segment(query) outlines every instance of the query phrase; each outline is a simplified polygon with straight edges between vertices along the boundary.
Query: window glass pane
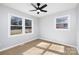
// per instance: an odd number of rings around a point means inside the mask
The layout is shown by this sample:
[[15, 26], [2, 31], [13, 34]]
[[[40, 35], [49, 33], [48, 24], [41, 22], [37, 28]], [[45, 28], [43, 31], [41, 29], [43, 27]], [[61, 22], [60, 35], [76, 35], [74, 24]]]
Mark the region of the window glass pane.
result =
[[62, 24], [56, 24], [56, 28], [58, 29], [62, 28], [61, 29], [65, 28], [63, 29], [67, 29], [68, 28], [68, 24], [66, 23]]
[[57, 18], [56, 21], [57, 24], [63, 23], [67, 23], [67, 21], [68, 17], [60, 17], [62, 18]]
[[22, 18], [17, 17], [13, 16], [11, 16], [11, 25], [22, 25]]
[[22, 33], [22, 26], [11, 26], [11, 35], [18, 34]]
[[31, 26], [32, 25], [32, 21], [30, 20], [25, 19], [25, 26]]
[[31, 33], [32, 31], [32, 20], [25, 19], [25, 33]]
[[25, 33], [31, 33], [32, 31], [32, 27], [25, 27]]

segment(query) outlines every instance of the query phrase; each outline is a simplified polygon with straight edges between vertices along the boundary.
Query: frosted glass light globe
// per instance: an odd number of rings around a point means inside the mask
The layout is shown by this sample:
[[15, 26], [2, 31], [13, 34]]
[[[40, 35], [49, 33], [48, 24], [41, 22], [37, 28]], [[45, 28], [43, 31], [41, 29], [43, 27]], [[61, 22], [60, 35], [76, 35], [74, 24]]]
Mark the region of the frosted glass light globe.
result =
[[40, 12], [40, 10], [37, 10], [37, 12]]

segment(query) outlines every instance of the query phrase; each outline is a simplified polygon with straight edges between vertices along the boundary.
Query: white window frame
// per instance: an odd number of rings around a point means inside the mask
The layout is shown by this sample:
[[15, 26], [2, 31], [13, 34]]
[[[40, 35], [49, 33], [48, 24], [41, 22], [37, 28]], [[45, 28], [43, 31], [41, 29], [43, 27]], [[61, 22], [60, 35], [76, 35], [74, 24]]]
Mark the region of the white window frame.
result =
[[20, 36], [24, 34], [23, 32], [23, 28], [22, 31], [22, 33], [13, 35], [11, 35], [11, 16], [19, 17], [22, 18], [22, 29], [23, 27], [23, 17], [15, 14], [10, 14], [12, 13], [8, 14], [8, 37], [13, 37]]
[[29, 18], [26, 18], [23, 20], [28, 19], [26, 20], [31, 20], [32, 22], [32, 32], [28, 33], [25, 32], [25, 20], [24, 23], [24, 33], [27, 35], [35, 33], [34, 32], [34, 24], [33, 19]]
[[[34, 33], [34, 24], [33, 19], [26, 17], [28, 18], [21, 16], [15, 14], [9, 13], [8, 16], [8, 38], [13, 37], [21, 36], [26, 35], [30, 35]], [[22, 33], [20, 34], [11, 35], [10, 32], [11, 34], [11, 16], [14, 16], [22, 18]], [[25, 33], [25, 19], [33, 20], [32, 21], [32, 32], [30, 33]]]
[[[70, 28], [70, 18], [71, 20], [70, 15], [61, 15], [62, 16], [55, 17], [55, 26], [56, 30], [69, 30]], [[56, 20], [57, 18], [66, 17], [67, 16], [68, 18], [67, 22], [68, 24], [68, 29], [63, 29], [65, 28], [61, 29], [62, 28], [57, 29], [56, 26]]]

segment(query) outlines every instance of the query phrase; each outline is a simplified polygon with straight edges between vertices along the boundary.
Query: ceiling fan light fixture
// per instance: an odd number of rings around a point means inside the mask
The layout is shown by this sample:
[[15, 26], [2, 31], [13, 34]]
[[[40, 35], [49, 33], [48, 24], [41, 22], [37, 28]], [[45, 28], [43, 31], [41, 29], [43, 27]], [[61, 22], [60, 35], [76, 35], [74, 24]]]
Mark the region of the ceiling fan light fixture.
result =
[[37, 12], [38, 15], [40, 12]]
[[37, 12], [40, 12], [40, 10], [37, 10]]

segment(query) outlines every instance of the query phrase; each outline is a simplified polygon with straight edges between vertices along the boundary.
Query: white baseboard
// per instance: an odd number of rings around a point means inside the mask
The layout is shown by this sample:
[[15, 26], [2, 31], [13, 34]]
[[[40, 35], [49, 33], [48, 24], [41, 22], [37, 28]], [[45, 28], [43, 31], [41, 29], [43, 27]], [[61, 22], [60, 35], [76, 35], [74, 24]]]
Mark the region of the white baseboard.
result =
[[52, 40], [47, 38], [41, 38], [43, 37], [39, 38], [40, 39], [49, 41], [61, 44], [69, 46], [76, 48], [76, 46], [65, 43], [61, 42], [55, 41]]
[[36, 39], [32, 39], [27, 41], [14, 45], [6, 48], [0, 50], [0, 52], [13, 48], [19, 45], [22, 45], [33, 40], [37, 40]]

